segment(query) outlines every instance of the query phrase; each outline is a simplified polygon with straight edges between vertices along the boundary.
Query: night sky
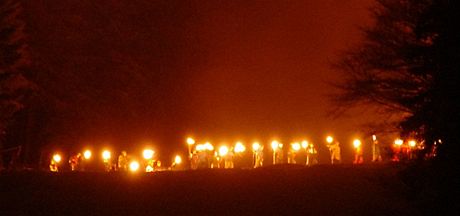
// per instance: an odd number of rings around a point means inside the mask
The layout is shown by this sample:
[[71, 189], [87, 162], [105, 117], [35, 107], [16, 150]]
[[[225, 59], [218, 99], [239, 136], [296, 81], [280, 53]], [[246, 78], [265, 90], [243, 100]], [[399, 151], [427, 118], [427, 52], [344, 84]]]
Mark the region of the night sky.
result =
[[[331, 103], [327, 96], [335, 91], [326, 81], [337, 79], [337, 74], [330, 66], [340, 52], [358, 42], [361, 37], [359, 27], [369, 23], [370, 0], [220, 1], [82, 0], [34, 0], [24, 2], [31, 47], [36, 66], [40, 72], [36, 76], [44, 85], [44, 91], [49, 92], [57, 101], [58, 113], [52, 125], [60, 133], [52, 142], [79, 148], [84, 145], [111, 146], [133, 150], [150, 141], [161, 152], [167, 155], [184, 148], [185, 137], [190, 135], [199, 140], [209, 140], [216, 144], [240, 140], [251, 142], [256, 139], [262, 142], [277, 138], [288, 144], [293, 139], [307, 138], [321, 144], [328, 133], [334, 134], [345, 147], [351, 146], [350, 140], [361, 131], [358, 125], [370, 118], [367, 114], [333, 120], [326, 115]], [[345, 156], [344, 161], [352, 161], [351, 156]]]

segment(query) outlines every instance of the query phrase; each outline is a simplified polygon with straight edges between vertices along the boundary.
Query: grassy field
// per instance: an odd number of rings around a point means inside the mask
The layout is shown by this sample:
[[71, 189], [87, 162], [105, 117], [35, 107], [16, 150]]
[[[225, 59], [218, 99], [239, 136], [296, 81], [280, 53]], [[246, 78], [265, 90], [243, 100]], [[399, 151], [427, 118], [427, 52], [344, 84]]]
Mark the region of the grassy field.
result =
[[3, 173], [0, 177], [0, 215], [171, 215], [332, 215], [417, 215], [421, 214], [405, 196], [407, 189], [398, 176], [399, 169], [396, 165], [360, 166], [342, 165], [338, 166], [322, 165], [311, 167], [281, 165], [249, 170], [208, 170], [147, 173], [53, 173], [35, 172]]

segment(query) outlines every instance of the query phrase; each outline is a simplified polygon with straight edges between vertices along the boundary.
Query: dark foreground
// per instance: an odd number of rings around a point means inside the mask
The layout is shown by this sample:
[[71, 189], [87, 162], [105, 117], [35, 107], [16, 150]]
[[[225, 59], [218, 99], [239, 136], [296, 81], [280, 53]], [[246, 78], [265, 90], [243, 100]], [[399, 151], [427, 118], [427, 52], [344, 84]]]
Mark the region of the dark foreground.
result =
[[406, 186], [397, 178], [399, 168], [388, 165], [379, 166], [319, 166], [308, 168], [293, 166], [270, 167], [252, 170], [213, 170], [170, 172], [160, 172], [151, 174], [139, 173], [60, 173], [56, 174], [31, 172], [17, 173], [5, 173], [0, 176], [0, 215], [161, 215], [168, 214], [191, 215], [201, 214], [210, 215], [285, 215], [289, 214], [302, 215], [419, 215], [420, 213], [406, 197]]

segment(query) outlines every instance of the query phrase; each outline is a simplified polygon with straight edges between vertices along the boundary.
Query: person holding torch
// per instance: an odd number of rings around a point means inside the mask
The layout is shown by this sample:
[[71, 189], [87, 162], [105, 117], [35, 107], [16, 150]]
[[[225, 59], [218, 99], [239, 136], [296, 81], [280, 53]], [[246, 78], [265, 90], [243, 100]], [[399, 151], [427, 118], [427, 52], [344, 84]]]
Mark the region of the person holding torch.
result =
[[373, 155], [372, 158], [372, 162], [378, 162], [382, 161], [382, 156], [381, 156], [379, 143], [377, 139], [377, 137], [374, 133], [374, 135], [372, 135], [372, 142], [373, 140], [372, 147], [372, 151]]
[[258, 143], [259, 142], [254, 142], [252, 146], [253, 152], [253, 158], [254, 162], [253, 166], [254, 168], [261, 167], [262, 167], [263, 163], [263, 146]]
[[334, 140], [335, 139], [331, 136], [327, 136], [326, 140], [327, 144], [326, 144], [329, 149], [331, 158], [331, 164], [338, 163], [340, 163], [341, 159], [341, 155], [340, 146], [339, 142]]
[[362, 164], [363, 162], [363, 158], [362, 143], [359, 139], [355, 139], [353, 142], [353, 146], [355, 150], [355, 158], [353, 162], [355, 164]]
[[306, 149], [307, 153], [306, 165], [309, 166], [313, 165], [318, 163], [317, 156], [318, 153], [313, 143], [308, 143], [307, 141], [307, 145]]

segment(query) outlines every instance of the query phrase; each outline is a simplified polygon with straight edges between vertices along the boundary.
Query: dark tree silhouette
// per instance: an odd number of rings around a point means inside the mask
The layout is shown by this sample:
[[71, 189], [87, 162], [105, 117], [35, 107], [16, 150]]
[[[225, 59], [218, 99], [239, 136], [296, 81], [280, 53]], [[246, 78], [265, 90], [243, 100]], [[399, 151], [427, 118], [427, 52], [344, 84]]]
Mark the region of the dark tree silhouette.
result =
[[458, 79], [460, 57], [454, 47], [459, 47], [459, 35], [455, 34], [457, 15], [455, 1], [441, 0], [377, 0], [377, 5], [371, 10], [374, 21], [373, 26], [363, 28], [364, 40], [360, 45], [351, 49], [344, 53], [339, 62], [334, 65], [345, 76], [344, 80], [336, 85], [341, 91], [335, 98], [335, 102], [343, 109], [359, 104], [376, 104], [382, 109], [391, 113], [402, 113], [404, 117], [398, 124], [403, 136], [410, 134], [415, 134], [431, 148], [436, 140], [441, 139], [443, 143], [439, 153], [445, 158], [452, 158], [456, 152], [452, 148], [458, 148], [458, 127], [457, 123], [459, 108], [454, 99], [459, 97], [459, 90], [455, 87]]
[[[7, 126], [14, 114], [23, 107], [23, 101], [26, 94], [31, 88], [31, 83], [25, 78], [24, 73], [29, 61], [27, 53], [27, 47], [25, 44], [25, 38], [23, 32], [24, 25], [19, 18], [21, 11], [20, 3], [18, 1], [8, 0], [2, 0], [0, 3], [0, 133], [0, 153], [1, 153], [3, 149], [3, 140]], [[0, 167], [1, 169], [2, 158], [0, 154]]]

